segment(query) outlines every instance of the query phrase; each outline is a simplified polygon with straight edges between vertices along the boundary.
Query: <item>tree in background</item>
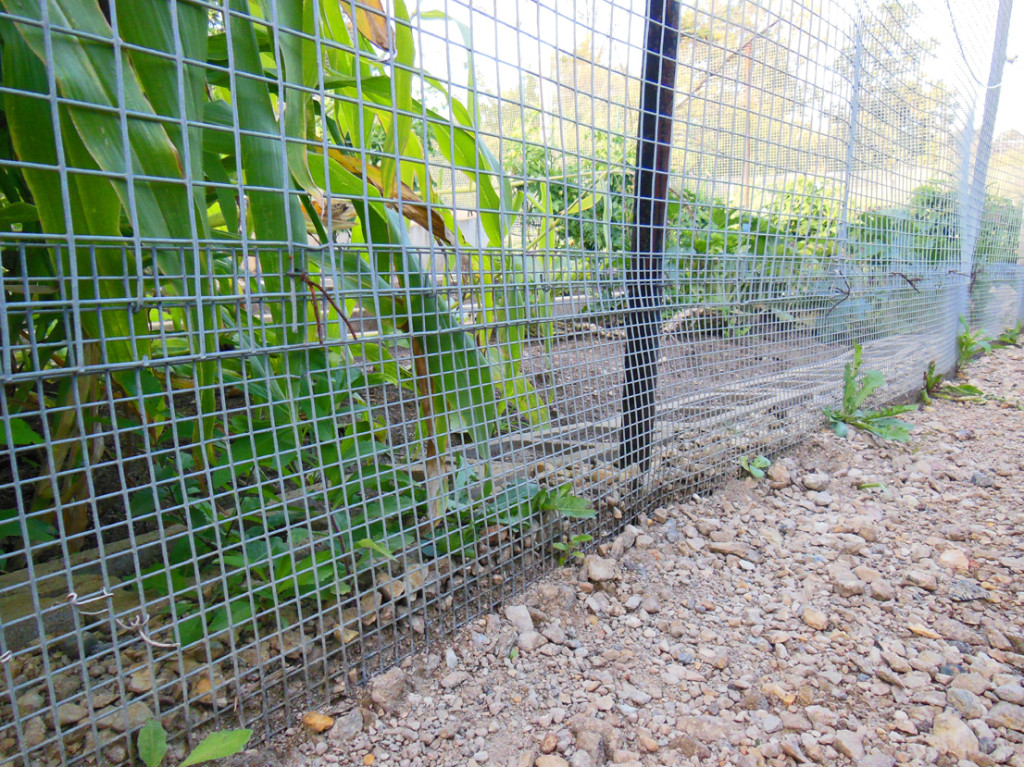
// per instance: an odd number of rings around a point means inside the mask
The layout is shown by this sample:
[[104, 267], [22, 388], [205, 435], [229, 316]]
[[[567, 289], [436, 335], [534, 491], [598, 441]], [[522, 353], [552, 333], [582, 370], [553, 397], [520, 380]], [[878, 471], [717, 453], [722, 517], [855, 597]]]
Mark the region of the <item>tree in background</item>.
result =
[[[927, 79], [926, 72], [928, 63], [934, 56], [938, 41], [917, 36], [910, 32], [923, 12], [917, 4], [885, 0], [862, 26], [860, 52], [854, 39], [841, 50], [835, 69], [851, 86], [857, 85], [857, 125], [855, 131], [855, 169], [881, 168], [924, 163], [948, 146], [955, 131], [955, 122], [958, 105], [955, 94], [940, 81]], [[830, 130], [844, 146], [850, 140], [852, 99], [848, 99], [839, 109], [824, 107], [830, 122]]]

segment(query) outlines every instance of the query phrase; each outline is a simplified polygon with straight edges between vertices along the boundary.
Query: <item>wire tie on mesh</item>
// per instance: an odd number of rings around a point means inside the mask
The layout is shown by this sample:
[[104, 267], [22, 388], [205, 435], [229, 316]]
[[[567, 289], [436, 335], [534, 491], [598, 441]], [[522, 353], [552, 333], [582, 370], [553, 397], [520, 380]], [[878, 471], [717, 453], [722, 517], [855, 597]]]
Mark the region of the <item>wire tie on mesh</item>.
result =
[[176, 649], [180, 648], [180, 643], [165, 643], [159, 642], [153, 639], [147, 634], [145, 628], [149, 622], [149, 617], [146, 613], [141, 613], [128, 620], [117, 619], [117, 624], [124, 630], [137, 633], [142, 640], [153, 648], [162, 649]]
[[0, 664], [6, 664], [10, 662], [13, 658], [13, 653], [8, 650], [1, 654], [0, 655]]
[[947, 272], [947, 274], [955, 275], [965, 277], [969, 277], [970, 281], [968, 287], [968, 291], [973, 291], [974, 286], [979, 276], [983, 270], [979, 267], [975, 266], [971, 273], [969, 275], [952, 269]]
[[308, 286], [312, 299], [312, 305], [317, 327], [318, 339], [322, 345], [325, 341], [325, 332], [317, 301], [317, 291], [321, 294], [331, 305], [345, 323], [354, 341], [358, 339], [357, 333], [349, 320], [334, 299], [322, 285], [312, 280], [306, 272], [287, 272], [288, 276], [294, 277], [300, 280]]
[[920, 277], [916, 277], [912, 278], [901, 272], [895, 271], [897, 272], [891, 272], [890, 276], [900, 277], [908, 283], [916, 292], [920, 292], [916, 284], [924, 278]]
[[852, 288], [848, 280], [845, 275], [839, 275], [843, 280], [845, 284], [845, 288], [836, 288], [836, 292], [842, 297], [831, 306], [824, 316], [824, 318], [828, 318], [833, 311], [841, 304], [850, 298], [852, 293]]
[[72, 591], [68, 593], [65, 599], [72, 606], [82, 615], [100, 615], [106, 612], [107, 608], [97, 611], [91, 611], [83, 610], [81, 606], [112, 598], [113, 594], [104, 588], [98, 595], [84, 599], [80, 599], [76, 592]]

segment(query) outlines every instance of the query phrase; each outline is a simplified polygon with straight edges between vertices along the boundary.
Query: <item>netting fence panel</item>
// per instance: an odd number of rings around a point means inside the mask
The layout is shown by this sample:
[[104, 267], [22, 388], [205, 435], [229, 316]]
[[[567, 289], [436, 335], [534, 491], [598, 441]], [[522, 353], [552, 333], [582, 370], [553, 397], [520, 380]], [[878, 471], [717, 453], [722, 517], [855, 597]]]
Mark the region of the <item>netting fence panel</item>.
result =
[[[942, 24], [911, 3], [776, 0], [650, 4], [679, 23], [659, 27], [645, 3], [350, 0], [0, 0], [3, 118], [0, 134], [1, 422], [5, 460], [0, 478], [0, 756], [17, 764], [128, 763], [141, 725], [161, 718], [177, 753], [212, 727], [253, 726], [264, 736], [281, 732], [308, 708], [444, 638], [634, 519], [737, 473], [739, 459], [774, 455], [822, 426], [822, 408], [836, 404], [854, 345], [887, 380], [882, 400], [914, 393], [927, 367], [952, 371], [962, 328], [992, 337], [1024, 320], [1021, 133], [994, 133], [995, 66], [1007, 44], [996, 32], [1002, 1], [941, 3]], [[640, 219], [661, 246], [635, 256], [638, 137], [655, 108], [670, 133], [644, 134], [652, 159]], [[647, 411], [622, 390], [626, 379], [650, 394]], [[671, 36], [672, 62], [651, 54]]]

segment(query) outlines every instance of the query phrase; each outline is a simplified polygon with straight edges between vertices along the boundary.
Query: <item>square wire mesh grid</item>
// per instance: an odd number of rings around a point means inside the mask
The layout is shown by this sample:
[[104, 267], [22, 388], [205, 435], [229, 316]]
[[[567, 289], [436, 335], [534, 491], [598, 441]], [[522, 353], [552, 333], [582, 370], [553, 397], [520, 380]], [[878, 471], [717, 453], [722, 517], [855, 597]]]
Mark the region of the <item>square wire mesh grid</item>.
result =
[[886, 378], [885, 399], [914, 392], [927, 366], [951, 370], [962, 326], [992, 337], [1024, 320], [1021, 133], [995, 131], [996, 61], [1006, 50], [997, 1], [942, 3], [953, 23], [937, 29], [917, 6], [858, 2], [515, 2], [507, 3], [281, 0], [4, 0], [0, 212], [2, 275], [0, 424], [6, 458], [0, 478], [0, 756], [23, 765], [127, 762], [139, 727], [158, 716], [183, 746], [212, 727], [254, 726], [265, 736], [282, 731], [305, 709], [447, 636], [638, 516], [737, 474], [739, 458], [776, 454], [821, 425], [821, 409], [836, 402], [854, 345]]

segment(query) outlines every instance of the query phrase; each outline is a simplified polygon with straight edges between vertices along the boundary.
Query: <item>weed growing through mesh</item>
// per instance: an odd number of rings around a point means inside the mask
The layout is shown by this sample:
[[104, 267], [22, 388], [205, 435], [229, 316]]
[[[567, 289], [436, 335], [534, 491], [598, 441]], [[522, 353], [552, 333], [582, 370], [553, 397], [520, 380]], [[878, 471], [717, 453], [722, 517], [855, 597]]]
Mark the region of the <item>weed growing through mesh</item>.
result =
[[1024, 329], [1024, 323], [1020, 323], [1014, 327], [1003, 331], [997, 338], [995, 343], [1001, 346], [1020, 346], [1019, 339]]
[[909, 433], [913, 426], [896, 418], [900, 414], [915, 409], [916, 405], [896, 405], [878, 410], [866, 410], [862, 407], [870, 395], [884, 385], [885, 381], [881, 372], [876, 370], [866, 371], [862, 377], [858, 378], [862, 362], [862, 347], [855, 343], [853, 362], [846, 364], [844, 372], [844, 387], [841, 409], [826, 408], [824, 412], [834, 432], [840, 436], [846, 436], [850, 426], [869, 432], [883, 439], [904, 442], [909, 441]]
[[567, 541], [561, 541], [553, 543], [552, 547], [563, 554], [558, 559], [558, 566], [564, 566], [569, 560], [581, 560], [585, 557], [580, 547], [593, 540], [593, 536], [586, 534], [578, 534], [573, 536]]
[[963, 367], [976, 357], [992, 351], [992, 342], [982, 330], [971, 331], [965, 316], [960, 315], [960, 332], [957, 337], [958, 361], [958, 367]]
[[968, 383], [962, 383], [956, 384], [948, 383], [932, 395], [937, 398], [960, 402], [964, 402], [981, 404], [991, 402], [1005, 404], [1017, 409], [1024, 409], [1022, 405], [998, 395], [987, 393], [975, 385]]
[[935, 361], [933, 360], [929, 364], [923, 375], [923, 381], [924, 385], [921, 394], [921, 401], [923, 405], [930, 405], [932, 402], [932, 396], [934, 396], [942, 385], [944, 378], [943, 374], [935, 372]]
[[[238, 754], [245, 748], [252, 736], [252, 730], [246, 729], [212, 732], [202, 741], [178, 767], [187, 767]], [[157, 718], [148, 721], [139, 732], [137, 738], [138, 756], [147, 767], [160, 767], [167, 752], [167, 732]]]
[[771, 460], [760, 454], [750, 460], [747, 456], [742, 456], [739, 460], [739, 464], [742, 470], [752, 477], [759, 480], [763, 478], [771, 464]]

